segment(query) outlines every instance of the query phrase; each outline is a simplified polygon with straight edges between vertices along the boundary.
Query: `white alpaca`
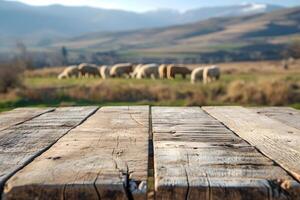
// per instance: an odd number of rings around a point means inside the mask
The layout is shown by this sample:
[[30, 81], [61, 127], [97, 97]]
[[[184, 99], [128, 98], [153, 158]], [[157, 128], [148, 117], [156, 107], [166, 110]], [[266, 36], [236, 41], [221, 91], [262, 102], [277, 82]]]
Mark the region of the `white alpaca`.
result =
[[221, 74], [220, 71], [219, 67], [215, 66], [210, 66], [212, 67], [205, 67], [203, 73], [203, 78], [204, 84], [207, 84], [208, 83], [219, 79]]
[[191, 76], [191, 83], [193, 84], [197, 82], [203, 81], [203, 77], [204, 67], [200, 67], [196, 68], [192, 71]]

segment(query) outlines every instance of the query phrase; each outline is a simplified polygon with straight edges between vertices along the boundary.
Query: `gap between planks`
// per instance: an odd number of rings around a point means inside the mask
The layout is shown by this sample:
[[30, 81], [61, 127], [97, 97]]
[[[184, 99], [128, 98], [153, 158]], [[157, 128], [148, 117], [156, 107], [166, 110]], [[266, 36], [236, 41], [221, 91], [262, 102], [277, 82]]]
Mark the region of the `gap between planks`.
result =
[[149, 106], [149, 142], [148, 159], [148, 187], [147, 196], [147, 200], [154, 200], [155, 198], [155, 194], [154, 171], [154, 160], [153, 143], [153, 137], [152, 120], [152, 106]]
[[7, 199], [25, 199], [29, 198], [50, 199], [100, 199], [145, 199], [147, 194], [148, 153], [149, 131], [149, 107], [143, 106], [135, 107], [104, 107], [100, 109], [84, 123], [71, 131], [45, 152], [28, 165], [14, 175], [7, 183], [4, 197]]

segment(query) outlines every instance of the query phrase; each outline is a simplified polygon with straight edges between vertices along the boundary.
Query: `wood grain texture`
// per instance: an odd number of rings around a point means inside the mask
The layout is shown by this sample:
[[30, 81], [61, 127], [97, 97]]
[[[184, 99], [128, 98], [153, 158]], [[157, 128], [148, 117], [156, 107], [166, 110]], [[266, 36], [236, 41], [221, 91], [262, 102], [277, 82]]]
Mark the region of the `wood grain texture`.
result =
[[14, 125], [16, 125], [34, 118], [45, 113], [50, 112], [54, 110], [54, 108], [18, 108], [13, 110], [1, 113], [0, 116], [0, 131], [8, 128]]
[[192, 200], [205, 199], [209, 200], [214, 199], [226, 200], [245, 199], [299, 199], [299, 184], [284, 170], [262, 154], [219, 122], [198, 107], [185, 108], [167, 107], [152, 107], [152, 122], [154, 150], [154, 159], [155, 181], [156, 199], [188, 199]]
[[260, 107], [258, 108], [251, 108], [252, 111], [253, 109], [256, 113], [267, 116], [268, 117], [281, 122], [289, 126], [296, 128], [300, 130], [300, 111], [289, 107]]
[[84, 123], [71, 131], [61, 139], [47, 151], [37, 158], [23, 169], [14, 175], [6, 184], [4, 199], [87, 199], [91, 200], [96, 199], [106, 200], [110, 199], [114, 200], [137, 199], [146, 199], [148, 163], [149, 116], [149, 106], [125, 107], [104, 107], [100, 109]]
[[291, 173], [296, 180], [300, 181], [300, 130], [287, 125], [278, 121], [262, 115], [260, 115], [255, 112], [245, 108], [239, 107], [204, 107], [203, 109], [207, 111], [211, 115], [217, 119], [222, 122], [237, 134], [244, 139], [257, 148], [263, 153], [283, 167], [283, 168]]
[[18, 170], [30, 162], [48, 148], [60, 138], [73, 128], [81, 123], [89, 116], [96, 111], [97, 107], [73, 107], [71, 108], [57, 108], [55, 111], [47, 113], [33, 119], [7, 129], [0, 131], [0, 183], [2, 188], [6, 180]]

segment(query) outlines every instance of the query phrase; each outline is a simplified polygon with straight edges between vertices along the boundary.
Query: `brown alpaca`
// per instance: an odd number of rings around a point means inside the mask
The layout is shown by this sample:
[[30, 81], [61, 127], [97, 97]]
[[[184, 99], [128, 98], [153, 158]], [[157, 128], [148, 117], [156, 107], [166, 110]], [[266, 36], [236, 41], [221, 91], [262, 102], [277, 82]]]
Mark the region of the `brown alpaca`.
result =
[[167, 73], [168, 79], [174, 79], [177, 74], [181, 75], [183, 79], [185, 79], [187, 75], [191, 74], [191, 70], [190, 70], [186, 67], [182, 67], [173, 65], [169, 65], [167, 69]]
[[113, 77], [121, 77], [125, 76], [130, 77], [130, 75], [133, 71], [133, 65], [130, 63], [123, 63], [121, 64], [117, 64], [112, 67], [110, 71], [110, 76]]
[[83, 63], [78, 66], [80, 67], [78, 67], [81, 74], [81, 76], [86, 77], [84, 76], [95, 77], [100, 77], [100, 72], [97, 65], [91, 64]]

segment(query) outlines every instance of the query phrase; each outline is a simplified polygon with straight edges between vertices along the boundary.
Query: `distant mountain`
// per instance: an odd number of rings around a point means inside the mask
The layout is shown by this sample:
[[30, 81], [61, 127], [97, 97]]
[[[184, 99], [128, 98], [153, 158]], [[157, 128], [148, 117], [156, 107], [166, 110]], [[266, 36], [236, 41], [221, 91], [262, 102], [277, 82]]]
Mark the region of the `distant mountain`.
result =
[[41, 40], [42, 44], [56, 37], [70, 37], [90, 32], [117, 31], [132, 30], [136, 29], [160, 27], [194, 22], [207, 19], [213, 17], [236, 16], [268, 12], [282, 8], [277, 6], [262, 4], [248, 4], [233, 6], [219, 7], [203, 8], [187, 11], [183, 13], [172, 10], [159, 10], [142, 13], [138, 13], [119, 10], [114, 10], [85, 7], [70, 7], [58, 5], [46, 6], [31, 6], [16, 2], [0, 0], [0, 37], [21, 38], [29, 38], [35, 40]]
[[184, 23], [194, 22], [211, 18], [216, 17], [227, 17], [240, 16], [257, 14], [262, 13], [266, 13], [281, 9], [282, 8], [281, 6], [265, 4], [250, 3], [246, 3], [246, 4], [237, 5], [233, 6], [213, 7], [201, 8], [187, 11], [180, 17], [182, 18], [181, 22]]
[[237, 59], [248, 59], [252, 57], [264, 59], [273, 59], [278, 58], [284, 49], [283, 47], [294, 40], [300, 40], [300, 7], [291, 8], [278, 10], [265, 14], [263, 13], [259, 14], [235, 17], [223, 17], [210, 19], [190, 24], [173, 26], [172, 27], [130, 31], [126, 31], [114, 33], [100, 33], [87, 34], [82, 36], [52, 44], [51, 48], [57, 48], [63, 45], [67, 46], [72, 51], [81, 51], [108, 52], [113, 51], [125, 56], [133, 58], [138, 57], [162, 58], [173, 57], [189, 57], [207, 59], [211, 53], [220, 57], [224, 60], [228, 55]]

